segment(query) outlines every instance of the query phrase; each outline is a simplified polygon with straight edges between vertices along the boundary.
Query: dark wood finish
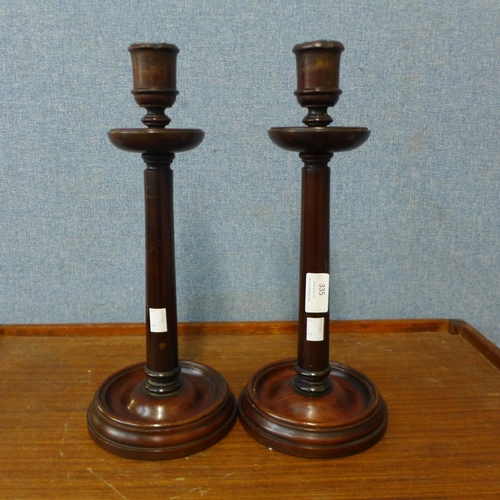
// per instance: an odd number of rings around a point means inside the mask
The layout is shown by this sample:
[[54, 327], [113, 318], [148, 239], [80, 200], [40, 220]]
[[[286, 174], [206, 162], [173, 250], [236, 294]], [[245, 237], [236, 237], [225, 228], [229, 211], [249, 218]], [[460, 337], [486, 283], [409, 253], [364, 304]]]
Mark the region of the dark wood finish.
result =
[[344, 49], [343, 45], [336, 41], [315, 41], [296, 45], [292, 50], [296, 56], [297, 74], [297, 88], [295, 94], [300, 105], [308, 108], [308, 115], [302, 120], [308, 127], [315, 126], [327, 126], [333, 121], [327, 112], [328, 107], [333, 106], [337, 103], [340, 95], [339, 80], [340, 56]]
[[188, 151], [199, 145], [202, 141], [204, 137], [203, 131], [196, 129], [155, 129], [113, 129], [108, 134], [110, 141], [117, 147], [122, 150], [130, 152], [137, 152], [161, 155], [169, 155], [169, 153], [175, 153]]
[[242, 424], [249, 434], [263, 444], [284, 453], [311, 458], [327, 458], [344, 456], [363, 451], [375, 444], [385, 434], [388, 418], [387, 407], [376, 387], [367, 377], [349, 367], [330, 361], [329, 342], [329, 307], [328, 303], [330, 243], [330, 169], [327, 165], [335, 152], [353, 149], [367, 140], [370, 132], [364, 128], [327, 128], [332, 120], [327, 112], [328, 107], [336, 104], [341, 93], [338, 87], [340, 55], [344, 48], [340, 42], [318, 41], [297, 45], [292, 49], [296, 56], [298, 88], [295, 92], [299, 104], [308, 108], [308, 114], [303, 121], [308, 128], [272, 128], [268, 133], [274, 143], [287, 150], [298, 151], [304, 164], [302, 172], [301, 225], [298, 325], [298, 351], [296, 360], [280, 361], [259, 370], [252, 376], [239, 398], [239, 411]]
[[[475, 346], [485, 343], [499, 365], [500, 351], [473, 329], [461, 323], [430, 319], [426, 320], [331, 321], [330, 345], [338, 360], [366, 374], [376, 384], [390, 409], [390, 424], [384, 438], [366, 452], [336, 460], [311, 460], [268, 451], [248, 436], [238, 421], [227, 437], [203, 452], [165, 462], [132, 461], [108, 453], [89, 440], [84, 416], [98, 384], [112, 372], [143, 359], [144, 342], [137, 325], [86, 325], [77, 329], [70, 325], [42, 325], [38, 332], [33, 325], [2, 325], [0, 340], [0, 371], [2, 403], [0, 407], [0, 497], [4, 499], [149, 499], [313, 499], [317, 500], [440, 499], [500, 499], [500, 371]], [[213, 324], [180, 324], [179, 357], [217, 368], [235, 392], [242, 389], [256, 366], [295, 355], [296, 336], [285, 322], [217, 324], [224, 335], [217, 335]], [[467, 341], [471, 331], [479, 340], [473, 344]], [[65, 330], [67, 336], [42, 336]], [[95, 332], [112, 331], [109, 337]]]
[[150, 128], [163, 128], [171, 122], [170, 118], [165, 115], [164, 110], [168, 107], [172, 107], [178, 94], [176, 87], [176, 60], [179, 49], [173, 44], [133, 44], [129, 48], [132, 59], [134, 86], [132, 92], [137, 103], [146, 109], [148, 113], [140, 120]]
[[90, 434], [94, 441], [107, 451], [127, 458], [149, 460], [169, 459], [181, 457], [200, 451], [214, 444], [227, 435], [235, 421], [235, 407], [234, 398], [227, 384], [220, 374], [207, 366], [186, 361], [178, 362], [179, 374], [176, 378], [180, 383], [174, 394], [169, 397], [158, 394], [155, 398], [147, 387], [144, 374], [146, 367], [143, 362], [129, 367], [106, 379], [97, 392], [88, 415], [88, 423]]
[[273, 143], [283, 149], [290, 151], [310, 153], [322, 153], [327, 152], [331, 153], [349, 151], [361, 146], [370, 137], [370, 131], [362, 127], [330, 127], [309, 129], [304, 127], [293, 127], [281, 128], [275, 127], [270, 129], [269, 136]]
[[306, 458], [336, 458], [361, 452], [372, 446], [381, 439], [387, 426], [387, 407], [371, 381], [361, 373], [347, 366], [334, 362], [328, 363], [328, 390], [319, 396], [307, 394], [298, 390], [294, 381], [296, 377], [296, 364], [294, 359], [273, 363], [259, 370], [252, 378], [240, 397], [239, 405], [241, 423], [249, 435], [261, 443], [277, 451]]
[[[143, 155], [148, 167], [144, 172], [146, 227], [146, 341], [147, 358], [146, 371], [148, 375], [147, 388], [153, 392], [166, 393], [174, 392], [181, 386], [178, 378], [179, 366], [177, 340], [177, 315], [175, 269], [173, 202], [173, 173], [170, 167], [173, 155], [145, 155]], [[163, 308], [166, 312], [167, 328], [165, 332], [151, 332], [150, 308], [159, 309]]]
[[[320, 387], [315, 386], [315, 380], [309, 380], [303, 386], [303, 390], [315, 392], [319, 388], [320, 392], [330, 388], [330, 378], [327, 376], [330, 370], [329, 353], [329, 312], [319, 313], [306, 313], [304, 307], [306, 300], [306, 273], [330, 273], [330, 239], [329, 235], [330, 217], [330, 170], [327, 165], [332, 156], [332, 153], [320, 154], [309, 154], [301, 153], [300, 156], [304, 164], [302, 171], [301, 224], [300, 256], [298, 325], [299, 329], [297, 363], [297, 368], [301, 371], [302, 377], [309, 379], [308, 373], [312, 372], [317, 373], [326, 372], [321, 380], [316, 381]], [[323, 334], [324, 340], [312, 342], [306, 340], [306, 320], [311, 317], [323, 319]]]
[[117, 129], [110, 131], [109, 138], [114, 145], [126, 151], [140, 152], [147, 167], [144, 172], [146, 237], [146, 362], [127, 367], [107, 378], [98, 389], [88, 411], [88, 429], [93, 440], [107, 451], [129, 458], [151, 460], [176, 458], [200, 451], [222, 439], [230, 430], [236, 418], [236, 401], [222, 375], [209, 367], [185, 361], [179, 363], [175, 269], [173, 198], [173, 173], [170, 167], [176, 152], [186, 151], [197, 146], [203, 139], [203, 131], [196, 129], [162, 129], [171, 121], [164, 113], [164, 109], [173, 105], [176, 97], [176, 66], [177, 46], [166, 44], [136, 44], [129, 48], [132, 58], [134, 78], [133, 94], [137, 103], [148, 111], [142, 121], [149, 129]]

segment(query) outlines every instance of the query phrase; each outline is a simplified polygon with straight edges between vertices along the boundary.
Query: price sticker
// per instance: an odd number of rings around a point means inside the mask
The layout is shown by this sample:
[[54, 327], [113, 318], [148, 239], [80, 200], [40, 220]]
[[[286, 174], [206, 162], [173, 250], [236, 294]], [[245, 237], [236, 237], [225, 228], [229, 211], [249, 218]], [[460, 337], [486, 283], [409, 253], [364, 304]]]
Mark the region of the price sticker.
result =
[[306, 340], [315, 342], [324, 340], [324, 318], [312, 318], [308, 317], [306, 323]]
[[160, 333], [167, 332], [167, 323], [166, 308], [149, 308], [150, 324], [150, 331], [154, 333]]
[[307, 273], [306, 276], [305, 310], [306, 313], [324, 313], [328, 312], [329, 306], [329, 273]]

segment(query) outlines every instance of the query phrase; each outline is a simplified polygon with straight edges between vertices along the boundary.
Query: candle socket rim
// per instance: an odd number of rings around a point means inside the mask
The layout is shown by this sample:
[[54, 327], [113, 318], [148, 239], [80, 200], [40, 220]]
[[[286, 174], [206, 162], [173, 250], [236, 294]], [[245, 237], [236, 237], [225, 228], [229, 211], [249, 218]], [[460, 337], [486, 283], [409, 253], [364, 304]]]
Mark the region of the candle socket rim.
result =
[[162, 43], [134, 43], [129, 46], [128, 51], [130, 52], [143, 49], [148, 50], [167, 50], [175, 52], [176, 54], [180, 52], [178, 47], [174, 44]]
[[306, 42], [297, 44], [293, 47], [292, 52], [295, 53], [306, 50], [322, 49], [325, 50], [338, 49], [341, 53], [345, 49], [344, 45], [340, 42], [336, 41], [322, 40], [318, 40], [314, 41]]
[[136, 88], [132, 88], [131, 93], [135, 95], [138, 94], [146, 95], [149, 94], [153, 95], [164, 94], [172, 95], [177, 96], [180, 92], [176, 89], [168, 88], [164, 88], [158, 87], [160, 88], [153, 88], [140, 87]]

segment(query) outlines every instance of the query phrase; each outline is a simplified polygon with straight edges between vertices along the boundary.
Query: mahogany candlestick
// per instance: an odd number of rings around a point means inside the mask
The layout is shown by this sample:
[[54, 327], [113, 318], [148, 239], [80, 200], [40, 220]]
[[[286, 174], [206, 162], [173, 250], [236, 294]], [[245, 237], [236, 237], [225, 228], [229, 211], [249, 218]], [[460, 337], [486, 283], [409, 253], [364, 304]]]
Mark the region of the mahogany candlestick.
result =
[[176, 59], [179, 48], [170, 44], [136, 44], [129, 47], [133, 65], [134, 87], [132, 91], [137, 103], [148, 111], [141, 121], [149, 128], [111, 130], [108, 135], [113, 145], [125, 151], [141, 153], [146, 166], [144, 173], [146, 234], [146, 362], [129, 366], [107, 378], [98, 389], [88, 411], [87, 423], [90, 435], [95, 442], [109, 452], [128, 458], [151, 460], [176, 458], [200, 451], [216, 443], [228, 433], [234, 424], [237, 408], [236, 401], [224, 378], [212, 368], [197, 363], [178, 360], [177, 314], [174, 247], [173, 193], [173, 173], [170, 167], [176, 153], [193, 149], [202, 142], [205, 133], [198, 129], [164, 129], [171, 122], [164, 112], [165, 108], [173, 105], [176, 99]]
[[387, 408], [375, 385], [363, 374], [347, 366], [329, 360], [329, 278], [330, 170], [328, 164], [334, 153], [356, 149], [368, 139], [370, 130], [360, 127], [328, 127], [333, 119], [327, 114], [328, 107], [336, 105], [341, 91], [338, 87], [340, 56], [344, 48], [341, 43], [333, 41], [317, 41], [296, 45], [293, 50], [297, 65], [297, 88], [295, 94], [300, 105], [308, 108], [308, 114], [303, 120], [307, 127], [271, 128], [268, 133], [271, 140], [285, 150], [298, 152], [304, 166], [302, 171], [301, 230], [298, 331], [298, 359], [279, 361], [263, 367], [251, 377], [239, 398], [240, 421], [248, 434], [264, 445], [284, 453], [311, 458], [332, 458], [358, 453], [374, 445], [383, 435], [387, 426]]

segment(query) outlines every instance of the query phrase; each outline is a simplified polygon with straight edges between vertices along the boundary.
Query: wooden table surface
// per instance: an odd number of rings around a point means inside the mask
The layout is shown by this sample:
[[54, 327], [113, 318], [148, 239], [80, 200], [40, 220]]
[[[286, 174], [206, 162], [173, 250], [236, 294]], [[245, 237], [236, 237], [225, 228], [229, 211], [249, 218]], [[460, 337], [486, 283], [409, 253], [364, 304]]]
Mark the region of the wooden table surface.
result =
[[[185, 458], [156, 462], [134, 461], [110, 455], [92, 442], [86, 428], [86, 410], [98, 386], [110, 373], [144, 359], [144, 342], [139, 325], [91, 326], [0, 326], [0, 431], [0, 499], [165, 499], [425, 499], [500, 498], [500, 356], [498, 350], [465, 323], [443, 320], [404, 320], [396, 321], [331, 322], [331, 358], [364, 372], [378, 387], [389, 407], [388, 432], [376, 446], [361, 454], [341, 459], [315, 460], [287, 456], [271, 451], [246, 435], [238, 421], [228, 436], [208, 450]], [[295, 356], [296, 344], [293, 324], [254, 324], [184, 325], [179, 341], [181, 358], [208, 364], [222, 373], [237, 396], [252, 373], [266, 363]]]

